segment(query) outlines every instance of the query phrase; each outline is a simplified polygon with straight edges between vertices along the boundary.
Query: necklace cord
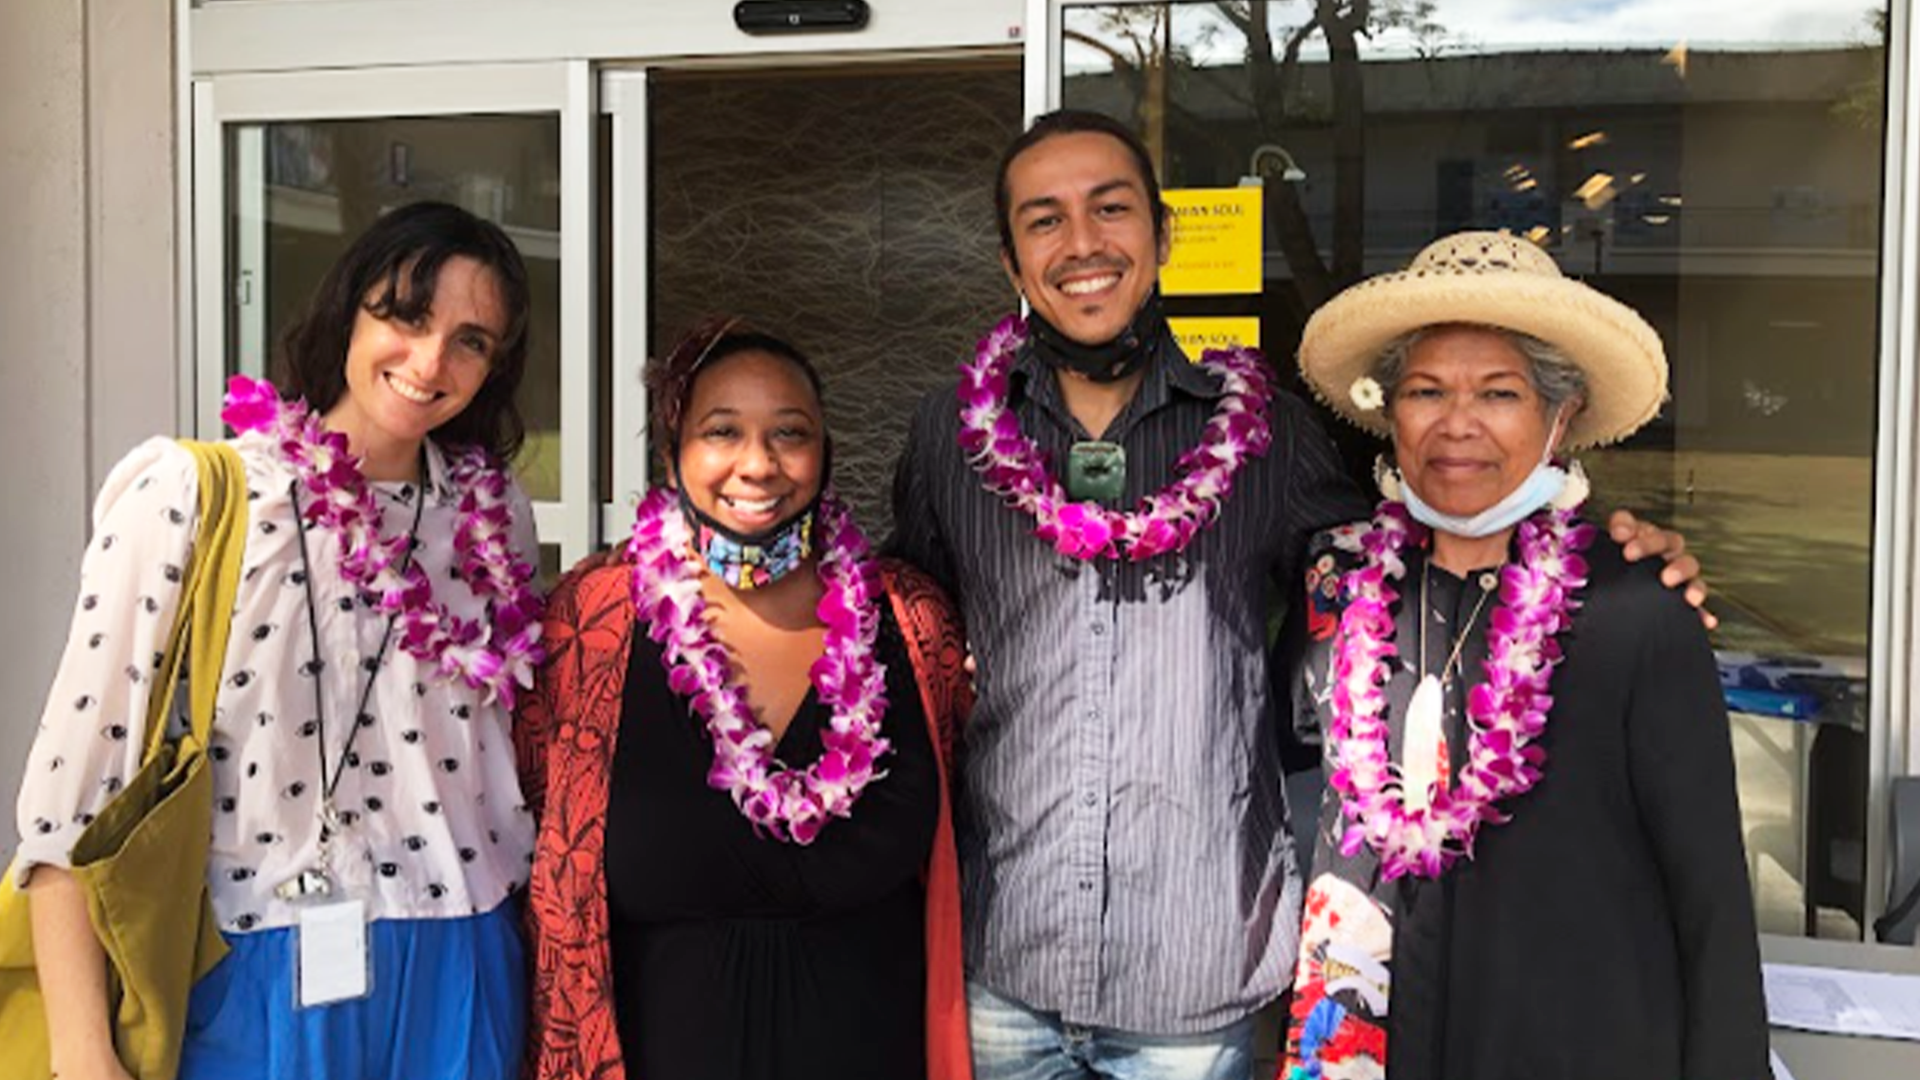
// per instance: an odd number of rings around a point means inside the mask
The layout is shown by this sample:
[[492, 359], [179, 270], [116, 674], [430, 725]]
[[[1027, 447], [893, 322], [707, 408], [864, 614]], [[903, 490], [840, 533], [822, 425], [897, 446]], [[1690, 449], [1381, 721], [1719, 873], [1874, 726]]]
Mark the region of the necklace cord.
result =
[[1033, 520], [1033, 534], [1068, 558], [1141, 561], [1165, 554], [1178, 554], [1217, 519], [1242, 467], [1272, 449], [1271, 372], [1257, 349], [1207, 350], [1197, 363], [1220, 381], [1222, 393], [1198, 443], [1180, 454], [1174, 462], [1175, 479], [1126, 511], [1072, 498], [1053, 472], [1049, 457], [1021, 428], [1008, 400], [1009, 379], [1018, 352], [1028, 339], [1028, 325], [1017, 317], [1007, 317], [981, 341], [973, 361], [963, 366], [957, 394], [961, 422], [957, 442], [986, 491]]
[[479, 446], [450, 447], [443, 483], [421, 468], [422, 485], [456, 511], [451, 576], [486, 606], [478, 619], [460, 618], [435, 598], [432, 581], [415, 570], [411, 581], [400, 577], [403, 536], [380, 537], [378, 527], [384, 516], [345, 434], [328, 429], [303, 398], [284, 400], [273, 383], [236, 375], [229, 382], [220, 418], [243, 436], [258, 435], [268, 443], [262, 447], [286, 465], [313, 503], [303, 510], [302, 521], [333, 534], [343, 556], [337, 572], [364, 604], [368, 595], [376, 596], [378, 613], [398, 615], [400, 626], [393, 647], [436, 669], [441, 679], [456, 678], [480, 693], [482, 702], [511, 708], [518, 692], [532, 683], [534, 670], [547, 653], [541, 642], [541, 598], [533, 583], [537, 570], [516, 545], [515, 504], [523, 499], [510, 471]]
[[[1338, 834], [1339, 851], [1348, 858], [1369, 847], [1378, 855], [1383, 882], [1409, 875], [1435, 879], [1462, 860], [1470, 860], [1481, 827], [1511, 821], [1512, 811], [1497, 808], [1502, 801], [1533, 789], [1542, 779], [1549, 754], [1536, 742], [1547, 728], [1547, 715], [1538, 708], [1564, 655], [1553, 641], [1570, 628], [1588, 582], [1588, 563], [1580, 556], [1600, 534], [1579, 518], [1579, 507], [1546, 508], [1518, 526], [1517, 563], [1500, 574], [1516, 586], [1487, 630], [1487, 680], [1465, 697], [1466, 751], [1448, 789], [1421, 806], [1408, 803], [1389, 746], [1387, 664], [1399, 654], [1393, 645], [1406, 576], [1416, 561], [1424, 574], [1428, 566], [1406, 550], [1424, 537], [1400, 502], [1383, 501], [1358, 546], [1365, 560], [1342, 577], [1347, 603], [1340, 616], [1335, 661], [1346, 668], [1328, 695], [1328, 746], [1334, 757], [1327, 785], [1339, 793], [1345, 825]], [[1423, 674], [1427, 699], [1421, 706], [1421, 728], [1432, 721], [1438, 680]], [[1479, 581], [1485, 593], [1493, 592], [1490, 574]]]
[[[325, 718], [322, 685], [323, 662], [320, 657], [320, 637], [317, 619], [317, 604], [304, 515], [296, 479], [288, 485], [293, 506], [300, 552], [310, 634], [316, 729], [315, 742], [319, 767], [321, 804], [324, 812], [336, 791], [361, 726], [359, 718], [365, 714], [374, 685], [391, 642], [398, 613], [389, 614], [378, 650], [369, 669], [349, 731], [331, 779], [327, 773]], [[428, 496], [427, 485], [423, 482], [416, 490], [415, 510], [401, 566], [402, 577], [412, 568], [415, 548]], [[330, 829], [330, 824], [323, 822], [323, 830]]]
[[[1438, 675], [1442, 685], [1447, 681], [1449, 671], [1457, 671], [1459, 662], [1464, 646], [1488, 600], [1496, 589], [1485, 587], [1483, 577], [1481, 594], [1459, 635], [1455, 639], [1451, 653]], [[1419, 629], [1420, 677], [1425, 678], [1427, 662], [1427, 622], [1431, 615], [1428, 597], [1431, 567], [1430, 563], [1422, 565], [1420, 625]]]

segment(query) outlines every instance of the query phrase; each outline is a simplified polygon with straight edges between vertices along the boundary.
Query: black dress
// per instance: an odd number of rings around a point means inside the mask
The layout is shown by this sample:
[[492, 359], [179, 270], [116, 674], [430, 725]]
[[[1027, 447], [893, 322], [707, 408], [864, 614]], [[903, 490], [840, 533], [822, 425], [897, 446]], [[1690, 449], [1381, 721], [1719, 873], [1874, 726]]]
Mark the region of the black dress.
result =
[[[1695, 613], [1658, 582], [1656, 566], [1624, 564], [1618, 547], [1602, 534], [1585, 553], [1591, 572], [1551, 685], [1544, 777], [1532, 791], [1499, 804], [1512, 820], [1481, 828], [1474, 856], [1435, 879], [1382, 880], [1371, 848], [1342, 856], [1343, 809], [1332, 788], [1323, 800], [1296, 981], [1286, 1077], [1368, 1074], [1360, 1059], [1384, 1057], [1389, 1080], [1682, 1080], [1763, 1080], [1769, 1067], [1755, 922], [1740, 832], [1729, 731], [1710, 648]], [[1455, 578], [1409, 547], [1395, 615], [1396, 660], [1387, 683], [1389, 754], [1401, 761], [1405, 714], [1417, 677], [1422, 580], [1427, 597], [1426, 671], [1438, 673], [1470, 620], [1460, 671], [1445, 686], [1442, 725], [1451, 762], [1465, 761], [1464, 692], [1482, 679], [1488, 624], [1499, 599], [1480, 605], [1495, 568]], [[1297, 673], [1295, 715], [1325, 730], [1339, 597], [1326, 578], [1358, 563], [1350, 530], [1316, 540], [1309, 569], [1310, 643]]]
[[[714, 750], [699, 720], [667, 685], [659, 646], [641, 633], [633, 637], [612, 774], [604, 849], [617, 1025], [631, 1074], [649, 1080], [809, 1080], [826, 1076], [891, 1080], [923, 1076], [926, 979], [922, 871], [928, 859], [938, 812], [938, 774], [913, 670], [891, 610], [884, 610], [877, 648], [890, 703], [881, 728], [893, 749], [847, 819], [831, 821], [810, 847], [758, 837], [727, 795], [705, 783]], [[829, 712], [810, 690], [778, 745], [778, 759], [800, 769], [817, 760]]]

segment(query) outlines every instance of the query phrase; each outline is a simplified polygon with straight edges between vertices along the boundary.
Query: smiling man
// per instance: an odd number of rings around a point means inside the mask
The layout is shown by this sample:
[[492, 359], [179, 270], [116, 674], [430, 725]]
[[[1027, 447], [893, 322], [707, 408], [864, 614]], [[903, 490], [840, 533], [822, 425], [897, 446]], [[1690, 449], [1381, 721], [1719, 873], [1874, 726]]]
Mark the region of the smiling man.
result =
[[977, 696], [955, 792], [975, 1068], [978, 1080], [1066, 1080], [1077, 1077], [1244, 1080], [1251, 1066], [1252, 1016], [1287, 988], [1297, 947], [1300, 882], [1289, 837], [1276, 721], [1265, 653], [1270, 582], [1299, 582], [1298, 558], [1316, 529], [1370, 512], [1308, 405], [1271, 384], [1266, 364], [1250, 351], [1191, 364], [1168, 330], [1156, 285], [1172, 236], [1148, 152], [1125, 127], [1099, 114], [1063, 111], [1041, 117], [1002, 156], [996, 187], [1002, 262], [1032, 316], [989, 333], [956, 391], [934, 392], [918, 409], [895, 481], [893, 550], [935, 575], [961, 605], [977, 665]]
[[1368, 512], [1307, 405], [1287, 392], [1235, 393], [1228, 374], [1187, 361], [1167, 328], [1156, 285], [1171, 226], [1146, 151], [1128, 130], [1100, 115], [1064, 111], [1041, 118], [1002, 157], [997, 194], [1004, 267], [1032, 309], [1024, 343], [996, 333], [969, 414], [994, 413], [995, 430], [1031, 440], [1071, 499], [1090, 497], [1109, 507], [1133, 507], [1180, 479], [1176, 465], [1227, 412], [1258, 412], [1266, 434], [1242, 432], [1230, 460], [1212, 471], [1232, 492], [1200, 529], [1131, 514], [1140, 544], [1111, 539], [1120, 558], [1107, 558], [1099, 528], [1062, 530], [1053, 506], [1008, 506], [1004, 468], [980, 475], [961, 443], [979, 444], [952, 391], [930, 395], [918, 411], [895, 483], [896, 550], [936, 576], [960, 602], [978, 665], [978, 696], [956, 792], [976, 1073], [983, 1080], [1069, 1076], [1246, 1077], [1250, 1064], [1252, 1014], [1286, 988], [1294, 960], [1299, 882], [1291, 854], [1265, 653], [1268, 580], [1286, 574], [1316, 528]]

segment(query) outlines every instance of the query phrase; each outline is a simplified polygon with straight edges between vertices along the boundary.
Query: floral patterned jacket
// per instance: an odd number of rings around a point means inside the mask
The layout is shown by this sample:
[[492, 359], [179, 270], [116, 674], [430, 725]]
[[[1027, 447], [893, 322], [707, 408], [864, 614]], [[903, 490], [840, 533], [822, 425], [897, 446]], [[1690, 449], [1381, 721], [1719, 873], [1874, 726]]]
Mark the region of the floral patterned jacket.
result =
[[[527, 1037], [526, 1080], [626, 1080], [614, 1009], [603, 844], [613, 752], [635, 619], [629, 588], [631, 564], [616, 550], [591, 557], [564, 577], [549, 600], [543, 629], [548, 655], [518, 713], [515, 739], [524, 793], [539, 822], [528, 900], [531, 1017]], [[933, 848], [925, 873], [927, 970], [926, 1029], [929, 1080], [971, 1080], [961, 937], [958, 871], [948, 785], [944, 784]], [[909, 649], [943, 775], [950, 776], [954, 744], [973, 698], [963, 669], [964, 643], [951, 605], [930, 579], [904, 564], [882, 559], [881, 576]]]

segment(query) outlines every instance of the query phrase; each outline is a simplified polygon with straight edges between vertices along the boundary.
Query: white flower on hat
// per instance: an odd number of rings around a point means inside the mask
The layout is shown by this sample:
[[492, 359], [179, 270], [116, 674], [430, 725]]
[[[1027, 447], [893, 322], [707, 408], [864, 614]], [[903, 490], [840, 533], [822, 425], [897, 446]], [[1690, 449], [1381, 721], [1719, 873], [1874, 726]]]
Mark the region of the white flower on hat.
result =
[[1349, 395], [1355, 406], [1363, 412], [1371, 412], [1382, 408], [1386, 402], [1382, 386], [1372, 376], [1364, 376], [1351, 383]]

